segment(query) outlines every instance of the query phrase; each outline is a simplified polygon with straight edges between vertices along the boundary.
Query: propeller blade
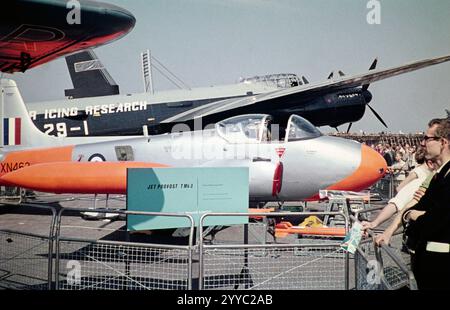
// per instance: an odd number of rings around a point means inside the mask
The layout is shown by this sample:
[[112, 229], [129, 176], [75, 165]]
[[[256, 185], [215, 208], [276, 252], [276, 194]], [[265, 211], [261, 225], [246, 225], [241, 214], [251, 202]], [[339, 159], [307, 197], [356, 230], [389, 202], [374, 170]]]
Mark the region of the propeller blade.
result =
[[374, 70], [376, 68], [378, 60], [378, 58], [375, 58], [369, 69], [370, 70]]
[[[346, 75], [340, 70], [339, 70], [335, 73], [339, 74], [340, 77], [342, 77]], [[332, 71], [329, 75], [327, 79], [329, 79], [333, 78], [335, 71]]]
[[353, 122], [349, 123], [349, 125], [347, 129], [347, 133], [346, 131], [347, 135], [349, 133], [353, 123], [351, 123]]
[[386, 124], [377, 112], [368, 104], [367, 105], [377, 118], [387, 129], [389, 127]]
[[[378, 60], [378, 58], [375, 58], [371, 65], [369, 69], [370, 70], [368, 71], [373, 70], [376, 68]], [[365, 84], [364, 86], [363, 84], [362, 90], [365, 91], [369, 88], [370, 84]]]

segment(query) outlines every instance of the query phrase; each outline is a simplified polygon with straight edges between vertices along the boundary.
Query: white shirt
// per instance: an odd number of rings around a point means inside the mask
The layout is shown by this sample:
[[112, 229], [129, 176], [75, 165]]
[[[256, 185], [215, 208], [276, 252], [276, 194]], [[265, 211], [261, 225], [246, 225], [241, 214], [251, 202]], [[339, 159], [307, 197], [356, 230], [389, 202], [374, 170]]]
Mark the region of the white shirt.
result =
[[396, 196], [389, 201], [389, 203], [393, 203], [396, 207], [399, 212], [405, 207], [407, 203], [413, 199], [415, 193], [431, 172], [427, 167], [425, 163], [417, 167], [411, 172], [415, 172], [418, 177], [407, 184], [398, 192]]

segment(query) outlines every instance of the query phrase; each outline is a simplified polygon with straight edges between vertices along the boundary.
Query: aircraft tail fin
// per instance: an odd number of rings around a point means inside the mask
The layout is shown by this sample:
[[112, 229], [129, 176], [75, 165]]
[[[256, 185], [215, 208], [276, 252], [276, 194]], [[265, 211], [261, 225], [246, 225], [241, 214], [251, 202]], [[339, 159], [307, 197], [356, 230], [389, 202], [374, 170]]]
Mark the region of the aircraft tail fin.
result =
[[115, 95], [119, 94], [119, 87], [95, 54], [94, 51], [89, 49], [66, 57], [66, 62], [74, 89], [65, 89], [65, 96], [72, 98], [81, 98], [102, 96]]
[[35, 126], [30, 117], [16, 83], [12, 80], [8, 79], [0, 79], [0, 124], [1, 128], [0, 147], [7, 146], [36, 146], [51, 145], [58, 140], [56, 137], [51, 137], [43, 133]]

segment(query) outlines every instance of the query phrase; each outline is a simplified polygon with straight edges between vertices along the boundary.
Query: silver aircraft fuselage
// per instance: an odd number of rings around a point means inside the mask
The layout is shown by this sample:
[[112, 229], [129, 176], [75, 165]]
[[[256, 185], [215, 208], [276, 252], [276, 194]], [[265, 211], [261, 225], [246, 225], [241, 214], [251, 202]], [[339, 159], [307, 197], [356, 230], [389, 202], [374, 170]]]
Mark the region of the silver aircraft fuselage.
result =
[[287, 201], [315, 199], [320, 190], [327, 189], [357, 191], [365, 189], [379, 180], [386, 171], [386, 163], [382, 156], [370, 148], [357, 142], [340, 138], [324, 136], [306, 120], [296, 115], [291, 116], [286, 127], [278, 128], [279, 124], [269, 126], [272, 117], [265, 114], [252, 114], [229, 118], [216, 124], [214, 129], [195, 131], [180, 131], [169, 134], [42, 149], [29, 149], [4, 154], [1, 164], [4, 169], [0, 175], [0, 183], [49, 192], [62, 193], [126, 193], [126, 168], [171, 167], [249, 167], [249, 192], [251, 201]]
[[[132, 151], [133, 160], [139, 162], [152, 162], [173, 167], [249, 167], [250, 197], [254, 200], [299, 200], [313, 197], [322, 189], [362, 190], [376, 182], [384, 173], [386, 166], [384, 159], [377, 153], [368, 147], [357, 142], [336, 137], [320, 136], [314, 138], [295, 141], [275, 141], [239, 140], [219, 133], [217, 129], [200, 131], [177, 133], [145, 138], [138, 138], [76, 146], [73, 151], [72, 160], [77, 161], [101, 160], [111, 162], [118, 160], [118, 152], [128, 149]], [[273, 189], [276, 168], [282, 162], [281, 191], [274, 196]]]

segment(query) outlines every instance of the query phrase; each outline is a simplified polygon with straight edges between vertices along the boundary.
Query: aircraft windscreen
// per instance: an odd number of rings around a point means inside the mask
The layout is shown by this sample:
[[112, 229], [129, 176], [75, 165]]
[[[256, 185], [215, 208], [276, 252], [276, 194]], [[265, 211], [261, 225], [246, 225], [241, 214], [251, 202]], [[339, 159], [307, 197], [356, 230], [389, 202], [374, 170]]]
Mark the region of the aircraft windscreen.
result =
[[248, 83], [246, 84], [255, 83], [264, 83], [269, 86], [273, 86], [279, 88], [288, 88], [298, 86], [303, 84], [299, 77], [297, 75], [289, 73], [282, 73], [280, 74], [275, 74], [259, 76], [255, 76], [250, 78], [245, 78], [240, 81], [243, 83]]
[[321, 136], [322, 134], [318, 129], [305, 119], [297, 115], [292, 115], [288, 122], [287, 132], [285, 140], [286, 142], [291, 141], [303, 140], [315, 138]]
[[261, 141], [264, 132], [267, 132], [267, 126], [270, 116], [263, 114], [254, 114], [250, 115], [239, 116], [233, 117], [220, 122], [216, 126], [217, 130], [220, 135], [227, 140], [232, 143], [257, 143]]

